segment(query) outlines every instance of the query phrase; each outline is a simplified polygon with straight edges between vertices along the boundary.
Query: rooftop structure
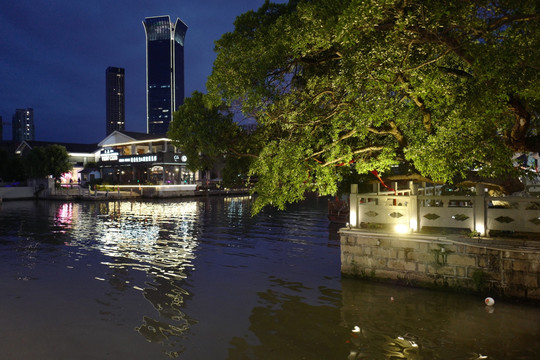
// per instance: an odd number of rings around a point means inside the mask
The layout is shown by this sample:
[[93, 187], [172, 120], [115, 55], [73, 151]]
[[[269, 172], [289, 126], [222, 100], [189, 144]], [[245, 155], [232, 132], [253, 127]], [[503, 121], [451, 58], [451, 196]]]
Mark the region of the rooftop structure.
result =
[[166, 134], [174, 113], [184, 100], [184, 42], [187, 26], [179, 19], [173, 24], [168, 16], [147, 17], [143, 22], [146, 34], [146, 91], [147, 114], [147, 134]]

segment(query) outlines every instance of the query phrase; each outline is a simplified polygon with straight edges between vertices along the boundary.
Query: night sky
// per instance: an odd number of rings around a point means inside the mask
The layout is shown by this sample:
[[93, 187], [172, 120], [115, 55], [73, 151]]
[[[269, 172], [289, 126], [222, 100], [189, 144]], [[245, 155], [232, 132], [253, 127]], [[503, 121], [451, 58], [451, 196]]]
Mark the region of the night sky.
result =
[[[190, 96], [194, 90], [205, 92], [205, 84], [215, 58], [214, 43], [223, 33], [233, 31], [235, 18], [246, 11], [258, 9], [265, 0], [202, 0], [198, 1], [188, 0], [106, 0], [88, 1], [66, 0], [44, 1], [34, 0], [0, 1], [0, 115], [8, 126], [4, 125], [4, 140], [11, 140], [11, 120], [16, 108], [34, 108], [35, 139], [42, 141], [86, 143], [97, 143], [105, 137], [105, 71], [108, 66], [125, 67], [126, 107], [126, 131], [146, 132], [145, 75], [145, 32], [142, 23], [145, 17], [167, 15], [174, 21], [179, 17], [188, 27], [185, 43], [185, 95]], [[282, 3], [287, 1], [272, 1]]]

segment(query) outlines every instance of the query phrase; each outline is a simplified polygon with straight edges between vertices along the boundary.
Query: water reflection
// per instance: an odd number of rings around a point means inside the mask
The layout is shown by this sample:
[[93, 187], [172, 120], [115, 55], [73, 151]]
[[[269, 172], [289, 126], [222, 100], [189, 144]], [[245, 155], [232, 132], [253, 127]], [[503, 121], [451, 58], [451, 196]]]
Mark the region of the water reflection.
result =
[[[285, 282], [278, 278], [270, 277], [271, 288], [257, 294], [259, 298], [258, 305], [251, 310], [250, 321], [250, 329], [257, 337], [257, 343], [249, 343], [242, 337], [233, 337], [230, 342], [229, 359], [347, 359], [346, 349], [343, 345], [347, 334], [347, 329], [339, 327], [339, 293], [334, 290], [325, 288], [311, 289], [298, 282]], [[314, 296], [320, 300], [312, 303], [308, 300]]]
[[[141, 290], [143, 297], [151, 303], [157, 313], [144, 315], [140, 326], [136, 327], [136, 331], [150, 341], [158, 343], [167, 343], [167, 347], [177, 347], [178, 340], [173, 340], [185, 332], [194, 321], [190, 320], [182, 310], [185, 297], [190, 293], [181, 287], [181, 281], [187, 277], [188, 269], [192, 267], [198, 245], [195, 228], [200, 209], [196, 201], [187, 201], [173, 204], [163, 203], [162, 204], [139, 202], [114, 202], [97, 204], [92, 210], [93, 217], [81, 217], [71, 244], [83, 248], [98, 249], [106, 258], [100, 263], [115, 271], [124, 269], [141, 271], [153, 280], [142, 283], [128, 284], [136, 290]], [[116, 284], [116, 288], [125, 287], [127, 284], [121, 284], [112, 277], [107, 280]], [[87, 232], [92, 228], [92, 233]]]
[[74, 218], [73, 209], [74, 208], [73, 203], [66, 203], [59, 205], [58, 209], [56, 212], [53, 224], [53, 232], [64, 233], [71, 228], [71, 224]]
[[[77, 344], [85, 342], [88, 359], [108, 357], [138, 359], [176, 358], [259, 359], [473, 359], [536, 359], [540, 349], [540, 309], [513, 305], [498, 300], [494, 307], [485, 308], [484, 299], [368, 283], [340, 278], [339, 242], [336, 231], [326, 220], [326, 200], [297, 206], [283, 213], [267, 210], [255, 217], [250, 216], [251, 198], [208, 198], [196, 200], [141, 202], [48, 202], [5, 203], [0, 206], [0, 307], [5, 325], [0, 330], [0, 349], [16, 358], [59, 359], [54, 349], [49, 357], [39, 350], [51, 348], [51, 335], [61, 340], [70, 357], [85, 359]], [[32, 339], [30, 346], [19, 345], [24, 339]], [[23, 356], [19, 353], [32, 350], [31, 355]], [[72, 339], [81, 328], [84, 334]]]
[[[387, 359], [431, 359], [435, 358], [448, 359], [535, 359], [540, 351], [540, 343], [537, 337], [540, 333], [539, 314], [537, 309], [507, 303], [499, 304], [498, 315], [493, 312], [487, 313], [484, 308], [483, 299], [471, 296], [414, 289], [368, 284], [352, 280], [344, 280], [342, 290], [343, 302], [342, 313], [343, 325], [351, 329], [351, 359], [377, 358], [382, 350]], [[524, 317], [509, 317], [508, 315], [517, 311], [522, 313]]]
[[190, 326], [197, 322], [189, 318], [182, 310], [186, 296], [187, 298], [190, 294], [188, 292], [164, 278], [158, 276], [155, 283], [147, 284], [148, 286], [143, 292], [144, 297], [153, 305], [159, 316], [154, 317], [149, 315], [143, 316], [143, 323], [135, 329], [149, 341], [166, 345], [165, 348], [175, 350], [167, 350], [166, 354], [171, 357], [176, 357], [183, 352], [183, 347], [180, 341], [180, 337], [189, 330]]
[[[189, 202], [177, 204], [173, 207], [165, 204], [161, 206], [150, 205], [145, 203], [125, 203], [116, 203], [101, 204], [90, 211], [94, 216], [81, 217], [77, 228], [73, 228], [71, 245], [98, 250], [111, 259], [102, 263], [112, 268], [129, 268], [143, 271], [158, 277], [163, 277], [167, 279], [180, 279], [185, 278], [184, 270], [191, 265], [198, 244], [194, 234], [195, 221], [198, 215], [198, 208], [196, 202]], [[81, 206], [76, 203], [75, 207]]]

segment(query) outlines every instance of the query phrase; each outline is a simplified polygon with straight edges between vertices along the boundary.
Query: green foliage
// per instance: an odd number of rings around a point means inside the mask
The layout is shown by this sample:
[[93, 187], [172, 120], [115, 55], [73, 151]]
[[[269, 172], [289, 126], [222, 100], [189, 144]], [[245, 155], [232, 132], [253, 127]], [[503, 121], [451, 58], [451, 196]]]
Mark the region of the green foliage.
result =
[[69, 155], [65, 147], [55, 144], [44, 147], [35, 147], [25, 156], [23, 160], [28, 178], [43, 178], [50, 175], [56, 180], [58, 181], [63, 174], [71, 170], [72, 166], [69, 161]]
[[23, 159], [24, 166], [27, 174], [28, 178], [43, 178], [49, 175], [47, 167], [47, 161], [44, 148], [42, 147], [35, 147], [28, 152]]
[[[476, 169], [475, 180], [516, 176], [511, 159], [513, 152], [540, 151], [539, 117], [540, 92], [540, 14], [535, 0], [493, 2], [482, 0], [451, 2], [434, 1], [366, 0], [308, 0], [278, 4], [265, 3], [258, 11], [250, 11], [236, 18], [234, 31], [223, 35], [216, 43], [217, 58], [207, 84], [208, 92], [205, 98], [223, 112], [223, 104], [239, 106], [243, 113], [256, 119], [258, 127], [255, 133], [244, 137], [240, 147], [250, 147], [249, 151], [240, 151], [257, 157], [250, 166], [250, 174], [258, 178], [256, 211], [269, 204], [282, 208], [288, 203], [302, 199], [306, 190], [329, 194], [337, 192], [337, 183], [353, 169], [361, 175], [375, 169], [384, 176], [394, 164], [406, 162], [412, 174], [438, 182], [457, 183], [470, 179], [472, 169]], [[214, 109], [209, 124], [221, 126], [215, 146], [238, 136], [229, 119], [220, 119]], [[187, 113], [206, 113], [199, 105]], [[214, 153], [212, 146], [205, 146], [210, 158]]]
[[238, 156], [237, 151], [245, 148], [245, 142], [247, 134], [238, 124], [233, 121], [233, 114], [229, 112], [227, 108], [221, 105], [215, 106], [208, 102], [204, 94], [195, 91], [190, 98], [185, 99], [185, 103], [174, 113], [174, 120], [170, 126], [168, 135], [173, 141], [174, 145], [178, 147], [188, 158], [187, 165], [192, 171], [209, 169], [218, 162], [223, 161], [225, 155]]
[[65, 147], [59, 145], [53, 144], [45, 147], [46, 162], [49, 174], [58, 181], [63, 174], [71, 170], [72, 166], [69, 160], [69, 155]]
[[247, 174], [251, 163], [251, 159], [244, 157], [228, 156], [225, 160], [225, 165], [222, 171], [223, 186], [230, 188], [242, 188], [246, 186], [248, 181]]
[[19, 155], [11, 154], [5, 151], [0, 149], [0, 179], [6, 182], [25, 180], [25, 173], [23, 163]]

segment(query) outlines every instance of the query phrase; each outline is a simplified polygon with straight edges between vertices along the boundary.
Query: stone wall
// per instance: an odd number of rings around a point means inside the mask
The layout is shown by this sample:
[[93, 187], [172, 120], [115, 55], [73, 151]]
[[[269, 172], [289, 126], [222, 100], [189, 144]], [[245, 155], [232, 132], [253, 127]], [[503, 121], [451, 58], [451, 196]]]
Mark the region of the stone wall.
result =
[[362, 230], [345, 228], [340, 230], [341, 248], [341, 271], [344, 276], [390, 280], [400, 284], [412, 286], [446, 288], [470, 291], [493, 295], [516, 298], [540, 300], [540, 242], [506, 239], [506, 240], [455, 238], [443, 236], [403, 235], [368, 232]]
[[35, 188], [31, 186], [25, 186], [23, 187], [0, 187], [0, 199], [7, 200], [13, 200], [30, 199], [35, 198]]

